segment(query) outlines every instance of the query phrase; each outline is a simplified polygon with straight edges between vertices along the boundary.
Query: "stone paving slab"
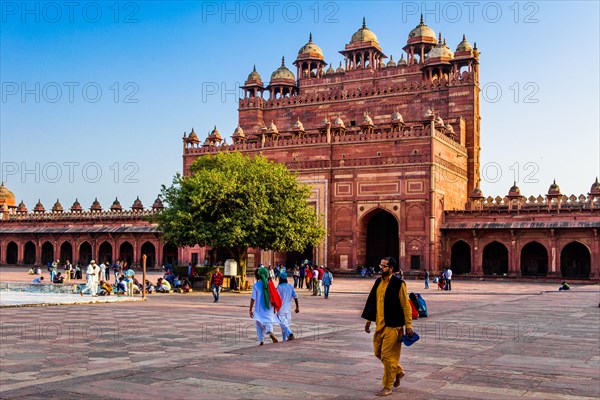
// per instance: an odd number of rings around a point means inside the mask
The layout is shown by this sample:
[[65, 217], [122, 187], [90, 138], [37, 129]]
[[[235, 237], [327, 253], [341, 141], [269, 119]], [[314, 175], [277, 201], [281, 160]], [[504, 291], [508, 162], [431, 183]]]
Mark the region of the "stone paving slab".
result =
[[[254, 322], [248, 316], [249, 293], [225, 293], [219, 303], [213, 303], [209, 293], [150, 295], [147, 302], [67, 305], [55, 307], [0, 308], [0, 398], [89, 399], [138, 399], [143, 396], [189, 399], [262, 399], [266, 398], [371, 399], [380, 386], [382, 367], [372, 353], [371, 335], [364, 333], [360, 312], [374, 279], [336, 278], [330, 298], [314, 297], [306, 290], [299, 290], [301, 313], [292, 315], [297, 340], [257, 347]], [[402, 362], [406, 372], [401, 387], [390, 397], [418, 399], [597, 399], [600, 395], [600, 285], [573, 285], [572, 292], [558, 293], [556, 284], [505, 282], [453, 282], [453, 292], [423, 290], [423, 281], [407, 281], [408, 289], [423, 294], [431, 316], [413, 322], [422, 339], [412, 347], [402, 349]]]

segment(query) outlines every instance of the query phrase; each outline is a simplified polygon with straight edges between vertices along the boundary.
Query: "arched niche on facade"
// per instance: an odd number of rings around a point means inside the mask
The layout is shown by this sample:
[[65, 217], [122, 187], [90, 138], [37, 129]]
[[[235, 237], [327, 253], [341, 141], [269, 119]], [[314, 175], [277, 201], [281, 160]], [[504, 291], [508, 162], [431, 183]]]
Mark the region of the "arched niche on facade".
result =
[[587, 246], [578, 241], [574, 241], [564, 246], [561, 252], [561, 275], [565, 278], [589, 278], [590, 274], [591, 258], [590, 251]]
[[508, 274], [508, 262], [509, 258], [508, 254], [508, 250], [505, 245], [497, 241], [493, 241], [485, 246], [483, 252], [482, 263], [483, 275], [503, 275]]
[[64, 264], [67, 260], [72, 261], [73, 261], [73, 247], [71, 243], [68, 241], [66, 241], [61, 244], [59, 252], [60, 255], [59, 258]]
[[[90, 243], [86, 241], [83, 241], [79, 246], [79, 261], [80, 265], [84, 267], [88, 265], [92, 259], [93, 257], [93, 252], [92, 247]], [[81, 269], [85, 271], [85, 267]]]
[[99, 262], [103, 263], [108, 262], [112, 265], [113, 259], [113, 250], [112, 245], [107, 241], [105, 241], [100, 244], [98, 252], [98, 262]]
[[154, 244], [149, 241], [147, 241], [142, 244], [141, 249], [140, 260], [139, 262], [141, 266], [143, 262], [143, 256], [146, 255], [146, 267], [150, 269], [155, 268], [156, 264], [156, 250]]
[[541, 243], [534, 241], [532, 241], [523, 246], [520, 257], [520, 267], [522, 276], [546, 276], [548, 269], [548, 253], [546, 248]]
[[451, 269], [453, 273], [458, 274], [469, 274], [471, 271], [471, 248], [469, 244], [462, 240], [460, 240], [452, 245], [451, 250]]
[[133, 246], [130, 242], [126, 241], [125, 241], [119, 245], [119, 257], [118, 257], [122, 262], [126, 262], [128, 267], [131, 267], [133, 264], [133, 257], [134, 251]]
[[10, 265], [16, 265], [18, 261], [18, 246], [15, 242], [11, 241], [12, 242], [9, 242], [6, 248], [6, 263]]
[[48, 262], [52, 263], [55, 259], [54, 251], [54, 247], [52, 243], [48, 241], [47, 241], [42, 244], [41, 261], [43, 265], [47, 265]]
[[25, 244], [24, 249], [24, 255], [23, 260], [24, 264], [28, 265], [32, 265], [35, 264], [36, 258], [36, 248], [35, 244], [31, 241], [29, 241]]

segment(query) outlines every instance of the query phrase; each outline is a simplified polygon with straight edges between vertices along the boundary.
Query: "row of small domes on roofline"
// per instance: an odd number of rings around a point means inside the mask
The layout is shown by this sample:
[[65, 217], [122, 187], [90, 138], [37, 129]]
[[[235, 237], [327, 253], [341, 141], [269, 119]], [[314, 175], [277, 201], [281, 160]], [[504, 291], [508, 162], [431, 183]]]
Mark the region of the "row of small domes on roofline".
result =
[[[407, 45], [413, 45], [424, 43], [436, 46], [426, 54], [426, 59], [430, 59], [441, 57], [450, 59], [454, 58], [454, 54], [446, 44], [446, 40], [441, 38], [442, 36], [440, 32], [437, 41], [434, 31], [424, 24], [422, 14], [420, 22], [409, 34]], [[300, 48], [296, 62], [301, 59], [309, 60], [314, 59], [323, 61], [324, 57], [321, 48], [312, 41], [312, 33], [310, 33], [308, 42]], [[376, 35], [366, 27], [365, 21], [363, 17], [363, 25], [357, 32], [353, 34], [351, 39], [350, 44], [359, 43], [373, 43], [378, 46], [378, 40]], [[296, 80], [294, 73], [285, 66], [285, 59], [282, 57], [282, 65], [271, 74], [271, 83], [276, 79], [288, 80], [292, 82]], [[464, 33], [462, 39], [457, 46], [455, 53], [478, 53], [476, 42], [474, 47], [468, 42]], [[249, 74], [246, 83], [254, 83], [262, 86], [262, 79], [255, 66], [253, 71]], [[408, 65], [403, 53], [400, 60], [397, 64], [390, 55], [390, 61], [385, 66], [390, 67]], [[330, 62], [325, 74], [329, 74], [345, 72], [340, 60], [339, 67], [334, 70]]]
[[[443, 126], [448, 132], [453, 133], [454, 131], [452, 126], [444, 121], [439, 115], [435, 115], [432, 110], [428, 109], [423, 116], [426, 118], [433, 118], [437, 126]], [[215, 125], [205, 142], [205, 146], [215, 142], [220, 142], [224, 140]], [[345, 127], [345, 123], [339, 115], [331, 122], [328, 116], [322, 120], [322, 126], [327, 125], [332, 125], [335, 127]], [[198, 144], [200, 141], [193, 127], [189, 135], [184, 131], [183, 141], [186, 143]], [[261, 130], [271, 133], [280, 133], [277, 127], [272, 120], [268, 127], [263, 121]], [[239, 123], [231, 137], [235, 140], [247, 137]], [[404, 124], [403, 116], [396, 110], [391, 117], [391, 123]], [[362, 122], [359, 126], [374, 126], [372, 118], [365, 111]], [[304, 126], [298, 116], [296, 121], [290, 128], [291, 131], [304, 131]]]
[[[144, 206], [138, 196], [130, 208], [135, 211], [140, 211], [144, 210]], [[90, 207], [90, 211], [96, 212], [104, 210], [96, 197], [94, 201]], [[72, 212], [83, 212], [84, 210], [78, 201], [77, 198], [69, 210]], [[116, 197], [110, 208], [111, 211], [122, 211], [123, 209], [118, 199]], [[152, 206], [152, 210], [160, 210], [164, 208], [162, 201], [158, 196]], [[65, 211], [58, 198], [51, 210], [53, 212], [63, 212]], [[38, 213], [42, 213], [46, 211], [40, 199], [33, 209], [33, 212]], [[16, 213], [27, 213], [28, 209], [22, 200], [16, 208]]]
[[[547, 195], [550, 196], [558, 196], [562, 195], [559, 186], [555, 179], [550, 186]], [[594, 196], [600, 196], [600, 183], [597, 176], [595, 181], [592, 185], [588, 194]], [[516, 185], [516, 181], [513, 185], [509, 190], [508, 197], [521, 197], [521, 193], [520, 188]], [[480, 188], [478, 184], [469, 197], [472, 198], [483, 198], [483, 194]]]

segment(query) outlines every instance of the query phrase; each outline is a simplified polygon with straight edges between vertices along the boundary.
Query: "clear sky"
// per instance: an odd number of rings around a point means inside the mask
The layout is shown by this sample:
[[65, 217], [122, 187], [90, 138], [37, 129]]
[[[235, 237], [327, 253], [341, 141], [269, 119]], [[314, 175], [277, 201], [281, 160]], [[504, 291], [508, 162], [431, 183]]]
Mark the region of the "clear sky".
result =
[[66, 209], [77, 198], [88, 209], [96, 196], [105, 209], [117, 198], [128, 208], [137, 195], [148, 208], [161, 190], [182, 167], [182, 134], [194, 127], [202, 141], [215, 124], [228, 140], [237, 124], [237, 97], [235, 91], [255, 65], [266, 83], [284, 55], [290, 68], [299, 48], [307, 42], [309, 33], [324, 52], [326, 60], [337, 66], [343, 57], [338, 53], [361, 25], [363, 15], [385, 53], [399, 59], [409, 31], [418, 24], [420, 12], [436, 34], [441, 31], [453, 51], [464, 34], [480, 48], [481, 104], [482, 189], [485, 195], [505, 195], [515, 179], [525, 196], [544, 194], [555, 178], [565, 195], [587, 193], [600, 170], [599, 106], [599, 1], [504, 2], [470, 1], [445, 2], [275, 1], [238, 2], [80, 1], [38, 2], [2, 1], [0, 29], [0, 78], [2, 85], [0, 104], [0, 158], [5, 184], [31, 209], [40, 198], [48, 210], [58, 198]]

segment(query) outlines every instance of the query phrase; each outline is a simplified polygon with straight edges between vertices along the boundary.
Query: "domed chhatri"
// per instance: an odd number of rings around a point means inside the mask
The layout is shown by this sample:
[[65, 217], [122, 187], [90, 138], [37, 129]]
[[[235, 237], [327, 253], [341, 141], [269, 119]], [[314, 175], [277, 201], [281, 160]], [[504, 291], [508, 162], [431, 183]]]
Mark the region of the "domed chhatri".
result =
[[435, 61], [448, 61], [454, 58], [454, 53], [450, 50], [446, 44], [445, 40], [442, 42], [442, 35], [440, 32], [439, 37], [438, 44], [428, 53], [426, 57], [428, 63]]
[[521, 194], [520, 188], [516, 185], [516, 181], [514, 181], [513, 186], [509, 189], [508, 196], [509, 197], [511, 197], [520, 196]]
[[110, 208], [113, 211], [120, 211], [122, 210], [122, 206], [116, 197], [112, 204]]
[[0, 186], [0, 204], [6, 204], [9, 208], [13, 208], [17, 207], [16, 199], [14, 193], [7, 188], [4, 184], [4, 182], [2, 182]]
[[99, 202], [97, 198], [96, 197], [90, 208], [90, 211], [102, 211], [102, 207]]
[[248, 76], [247, 81], [246, 79], [246, 84], [253, 83], [257, 83], [261, 85], [262, 85], [262, 82], [260, 74], [257, 72], [256, 67], [254, 64], [253, 70]]
[[598, 179], [598, 177], [596, 177], [596, 179], [594, 183], [592, 185], [590, 189], [590, 195], [600, 195], [600, 183]]
[[466, 35], [464, 33], [462, 39], [462, 40], [458, 45], [456, 49], [456, 53], [463, 52], [472, 52], [473, 49], [471, 45], [466, 39]]
[[556, 184], [556, 180], [554, 180], [552, 184], [550, 186], [548, 190], [548, 195], [559, 195], [561, 194], [559, 185]]
[[60, 199], [57, 199], [52, 208], [52, 212], [63, 212], [64, 210], [64, 209], [59, 200]]
[[425, 42], [435, 44], [436, 42], [436, 35], [434, 31], [424, 23], [423, 15], [421, 15], [420, 23], [413, 29], [409, 32], [408, 39], [408, 44], [419, 42]]
[[21, 200], [21, 201], [17, 207], [17, 212], [20, 213], [27, 213], [28, 211], [28, 210], [23, 200]]
[[157, 196], [152, 206], [152, 209], [156, 211], [158, 210], [162, 210], [164, 207], [164, 205], [160, 197], [161, 196]]
[[378, 44], [378, 40], [376, 35], [370, 30], [366, 26], [366, 20], [364, 17], [363, 20], [362, 27], [358, 31], [353, 34], [351, 38], [350, 43], [369, 42], [373, 42]]
[[136, 199], [131, 207], [133, 211], [134, 210], [139, 211], [144, 209], [144, 207], [140, 199], [139, 200], [139, 196], [137, 196]]
[[33, 211], [37, 213], [41, 213], [45, 212], [45, 209], [42, 203], [41, 204], [41, 199], [38, 199], [38, 201], [33, 210]]
[[285, 57], [282, 57], [282, 62], [280, 67], [272, 73], [271, 77], [270, 86], [277, 82], [282, 81], [286, 81], [290, 83], [295, 85], [296, 79], [292, 71], [289, 70], [285, 65]]
[[73, 212], [82, 212], [83, 210], [83, 209], [80, 203], [79, 204], [77, 197], [70, 209]]
[[314, 58], [324, 60], [323, 53], [320, 47], [314, 43], [313, 44], [312, 37], [312, 32], [309, 36], [309, 41], [303, 46], [302, 46], [298, 52], [298, 59], [305, 58]]

